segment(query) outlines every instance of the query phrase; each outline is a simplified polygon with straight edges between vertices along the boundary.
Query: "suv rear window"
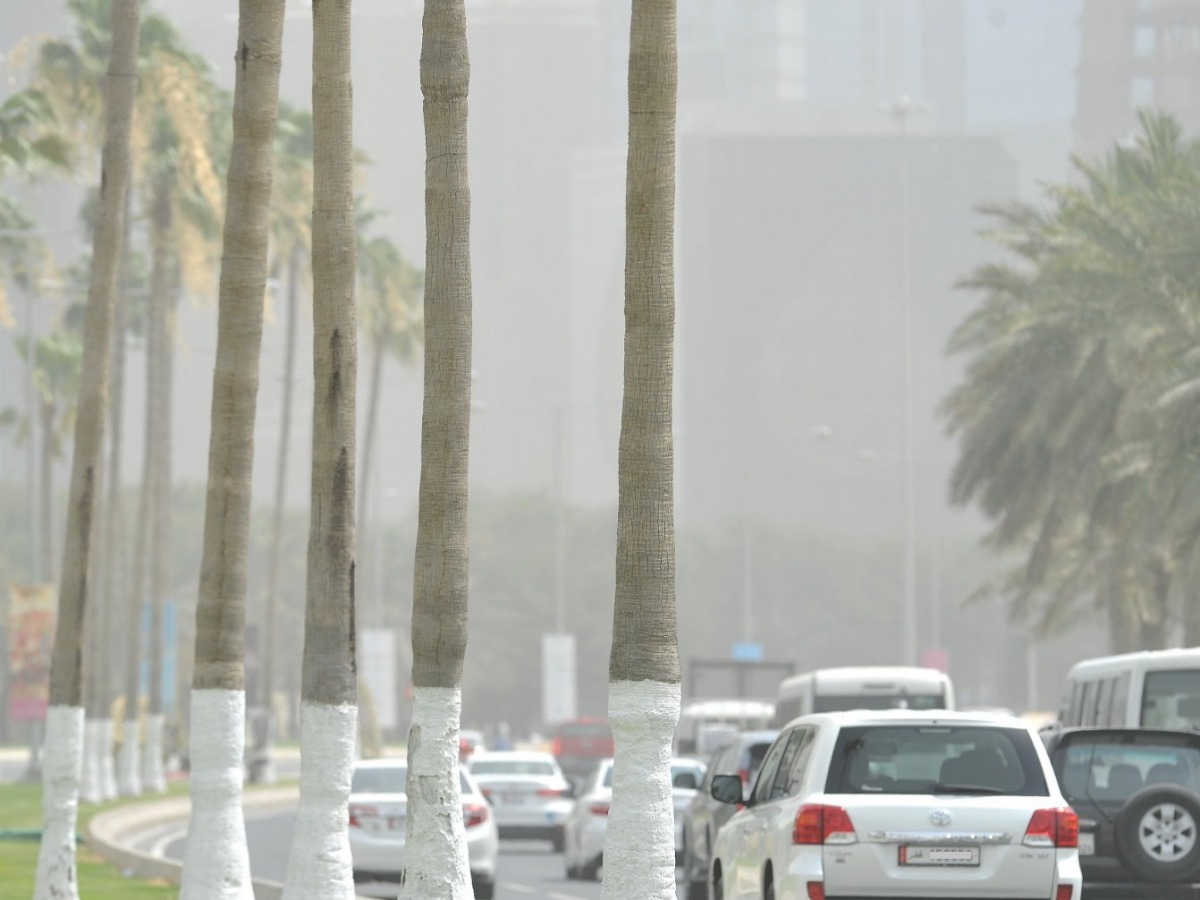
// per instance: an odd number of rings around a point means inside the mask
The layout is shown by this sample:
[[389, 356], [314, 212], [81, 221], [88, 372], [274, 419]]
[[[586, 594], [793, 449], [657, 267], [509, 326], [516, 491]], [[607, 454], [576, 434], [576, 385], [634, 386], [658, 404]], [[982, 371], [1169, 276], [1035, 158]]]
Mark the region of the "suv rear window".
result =
[[960, 794], [1045, 796], [1049, 793], [1036, 750], [1028, 732], [1014, 728], [967, 726], [883, 726], [846, 727], [839, 733], [826, 785], [826, 793]]

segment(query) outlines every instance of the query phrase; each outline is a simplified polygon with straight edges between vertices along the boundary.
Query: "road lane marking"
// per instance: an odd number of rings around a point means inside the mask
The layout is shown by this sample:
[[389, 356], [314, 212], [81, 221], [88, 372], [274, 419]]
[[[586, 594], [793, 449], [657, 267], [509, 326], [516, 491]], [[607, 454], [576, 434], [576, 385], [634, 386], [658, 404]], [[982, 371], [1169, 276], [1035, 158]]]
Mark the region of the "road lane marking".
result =
[[507, 889], [522, 893], [536, 893], [536, 889], [530, 886], [518, 883], [510, 882], [502, 882], [501, 886]]

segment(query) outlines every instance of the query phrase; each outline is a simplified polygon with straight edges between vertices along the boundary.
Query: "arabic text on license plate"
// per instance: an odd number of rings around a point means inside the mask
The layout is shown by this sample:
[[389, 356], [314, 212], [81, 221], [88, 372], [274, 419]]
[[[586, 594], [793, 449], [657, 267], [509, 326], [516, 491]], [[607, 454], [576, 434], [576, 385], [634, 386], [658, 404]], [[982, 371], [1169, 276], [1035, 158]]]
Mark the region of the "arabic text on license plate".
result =
[[899, 850], [899, 865], [918, 866], [978, 866], [980, 859], [980, 851], [978, 847], [947, 847], [901, 846]]
[[1078, 836], [1078, 851], [1080, 855], [1094, 855], [1095, 851], [1095, 837], [1094, 833], [1081, 831]]

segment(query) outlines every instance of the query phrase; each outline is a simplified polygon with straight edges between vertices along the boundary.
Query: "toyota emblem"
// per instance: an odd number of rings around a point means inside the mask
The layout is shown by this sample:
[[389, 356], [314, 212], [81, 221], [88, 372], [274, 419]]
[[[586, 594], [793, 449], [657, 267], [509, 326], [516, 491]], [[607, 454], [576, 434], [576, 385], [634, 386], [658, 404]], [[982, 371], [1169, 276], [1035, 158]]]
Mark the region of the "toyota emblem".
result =
[[930, 820], [933, 825], [941, 827], [949, 825], [952, 821], [952, 817], [949, 811], [944, 809], [935, 809], [930, 815]]

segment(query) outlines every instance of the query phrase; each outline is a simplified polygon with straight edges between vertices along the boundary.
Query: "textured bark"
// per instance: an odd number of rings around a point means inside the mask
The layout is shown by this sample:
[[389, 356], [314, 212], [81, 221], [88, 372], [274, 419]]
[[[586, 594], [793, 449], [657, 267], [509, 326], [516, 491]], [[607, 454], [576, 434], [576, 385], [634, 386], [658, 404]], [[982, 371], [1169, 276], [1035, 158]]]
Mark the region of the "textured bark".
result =
[[[85, 330], [57, 620], [50, 675], [50, 728], [47, 744], [47, 764], [44, 768], [45, 826], [35, 884], [35, 898], [73, 898], [77, 896], [73, 833], [82, 747], [82, 708], [83, 632], [89, 589], [92, 525], [97, 508], [98, 470], [101, 465], [114, 299], [123, 230], [124, 204], [131, 170], [130, 137], [136, 82], [140, 19], [137, 0], [114, 0], [110, 13], [112, 48], [107, 77], [105, 140], [101, 162], [100, 199], [94, 238], [85, 320]], [[56, 819], [49, 807], [50, 798], [57, 798], [72, 811], [64, 842], [50, 839]], [[67, 773], [59, 783], [59, 771]]]
[[610, 682], [650, 679], [667, 683], [680, 681], [675, 604], [672, 409], [674, 321], [675, 317], [673, 246], [676, 77], [675, 0], [636, 0], [633, 4], [629, 74], [629, 141], [627, 167], [625, 297], [624, 392], [618, 462], [619, 500], [613, 640], [610, 658]]
[[467, 635], [468, 555], [467, 522], [472, 306], [469, 243], [470, 208], [467, 156], [467, 102], [469, 72], [464, 0], [425, 0], [420, 68], [426, 139], [426, 209], [425, 364], [418, 521], [416, 544], [412, 624], [413, 684], [418, 687], [456, 688], [460, 685]]
[[602, 892], [604, 900], [670, 900], [675, 897], [673, 819], [670, 773], [671, 741], [678, 720], [680, 671], [676, 620], [672, 416], [674, 318], [675, 314], [673, 257], [675, 132], [677, 65], [675, 0], [633, 0], [629, 70], [629, 129], [626, 210], [624, 389], [618, 461], [618, 507], [615, 603], [609, 673], [609, 713], [616, 741], [613, 802], [604, 846], [605, 877]]
[[307, 558], [305, 635], [302, 677], [302, 698], [305, 702], [338, 705], [356, 702], [355, 595], [355, 507], [357, 314], [356, 309], [356, 253], [354, 207], [354, 160], [350, 58], [350, 2], [314, 6], [313, 62], [314, 200], [313, 223], [313, 356], [314, 386], [310, 521]]
[[284, 898], [354, 898], [355, 890], [345, 825], [354, 753], [357, 692], [355, 614], [355, 507], [357, 319], [351, 59], [351, 2], [313, 4], [313, 324], [313, 360], [314, 384], [310, 522], [307, 555], [305, 633], [302, 672], [302, 714], [301, 753], [313, 763], [302, 775], [297, 819], [283, 894]]
[[[198, 761], [212, 745], [220, 745], [237, 774], [233, 782], [194, 781], [192, 817], [188, 833], [193, 836], [214, 834], [225, 823], [236, 821], [228, 846], [221, 855], [196, 853], [191, 842], [181, 881], [181, 898], [251, 898], [253, 894], [240, 812], [242, 755], [244, 751], [244, 640], [247, 556], [254, 433], [267, 265], [275, 128], [277, 122], [284, 0], [241, 0], [234, 62], [233, 141], [227, 180], [227, 197], [218, 298], [218, 331], [213, 387], [204, 537], [197, 608], [192, 704], [191, 757]], [[213, 698], [238, 705], [238, 715], [216, 721], [215, 733], [204, 733], [194, 716], [199, 707]]]

